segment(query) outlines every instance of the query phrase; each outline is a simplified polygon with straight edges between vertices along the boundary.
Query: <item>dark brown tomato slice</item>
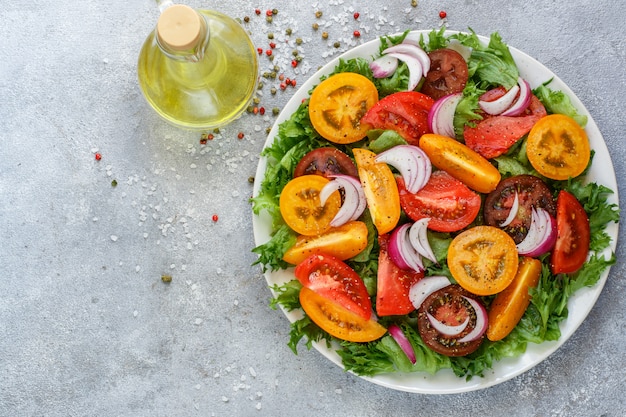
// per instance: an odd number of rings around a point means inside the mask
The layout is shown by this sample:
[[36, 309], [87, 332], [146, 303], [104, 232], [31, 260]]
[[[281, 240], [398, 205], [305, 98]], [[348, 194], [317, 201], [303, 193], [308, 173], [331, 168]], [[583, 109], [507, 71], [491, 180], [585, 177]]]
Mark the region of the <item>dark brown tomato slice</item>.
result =
[[428, 54], [431, 61], [430, 69], [420, 91], [436, 100], [447, 95], [463, 91], [468, 80], [468, 67], [466, 62], [460, 54], [452, 49], [443, 48], [432, 51]]
[[[541, 208], [546, 210], [552, 217], [556, 217], [556, 204], [552, 191], [544, 181], [532, 175], [519, 175], [504, 179], [498, 185], [495, 190], [488, 194], [484, 203], [484, 223], [490, 226], [499, 227], [512, 237], [516, 244], [521, 242], [527, 234], [531, 221], [532, 208]], [[506, 226], [500, 227], [507, 219], [514, 202], [516, 192], [518, 196], [518, 210], [514, 219]]]
[[335, 148], [329, 147], [325, 147], [312, 150], [305, 155], [295, 167], [293, 176], [296, 177], [303, 175], [319, 175], [327, 177], [338, 174], [343, 174], [358, 177], [358, 172], [356, 166], [349, 156], [343, 152]]
[[[469, 342], [459, 342], [463, 338], [475, 329], [477, 322], [477, 317], [473, 307], [464, 297], [470, 298], [480, 302], [477, 297], [468, 292], [458, 285], [454, 284], [434, 292], [425, 299], [418, 311], [418, 329], [420, 336], [426, 345], [435, 352], [448, 356], [465, 356], [477, 350], [484, 339], [484, 335], [477, 339]], [[462, 324], [469, 316], [469, 321], [466, 328], [459, 335], [450, 336], [442, 334], [432, 326], [427, 314], [431, 314], [437, 320], [447, 325], [454, 326]]]

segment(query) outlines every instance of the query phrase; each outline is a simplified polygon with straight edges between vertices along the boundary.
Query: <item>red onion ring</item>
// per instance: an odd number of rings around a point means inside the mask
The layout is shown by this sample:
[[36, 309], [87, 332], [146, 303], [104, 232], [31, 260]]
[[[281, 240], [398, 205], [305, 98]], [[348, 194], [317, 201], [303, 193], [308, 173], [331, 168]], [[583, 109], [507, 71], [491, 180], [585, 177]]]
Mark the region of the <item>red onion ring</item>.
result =
[[485, 308], [482, 304], [475, 300], [467, 297], [462, 297], [468, 301], [474, 310], [476, 314], [476, 324], [473, 330], [458, 341], [462, 343], [474, 341], [483, 336], [487, 329], [488, 325], [488, 314]]
[[419, 309], [421, 305], [428, 296], [434, 292], [451, 285], [449, 279], [445, 276], [430, 276], [421, 279], [411, 286], [409, 293], [409, 298], [415, 309]]
[[455, 336], [463, 332], [469, 323], [470, 317], [468, 315], [462, 324], [454, 326], [445, 324], [434, 317], [430, 313], [426, 312], [426, 314], [432, 327], [440, 333], [447, 336]]
[[413, 364], [415, 364], [417, 359], [416, 358], [415, 352], [409, 340], [404, 333], [400, 327], [392, 323], [388, 328], [389, 333], [398, 344], [403, 351], [411, 362]]
[[349, 221], [358, 219], [362, 214], [366, 207], [365, 195], [360, 182], [357, 178], [347, 175], [338, 174], [331, 177], [332, 179], [322, 189], [320, 193], [320, 201], [323, 206], [329, 196], [334, 192], [339, 190], [340, 188], [344, 190], [344, 200], [342, 205], [330, 224], [331, 226], [336, 227], [343, 225]]
[[376, 162], [387, 163], [399, 171], [403, 178], [407, 189], [411, 193], [417, 193], [428, 181], [432, 171], [432, 165], [430, 160], [423, 150], [416, 146], [410, 145], [398, 145], [380, 153], [375, 157]]
[[454, 116], [456, 108], [463, 96], [462, 93], [455, 93], [442, 97], [435, 102], [429, 112], [428, 119], [429, 128], [433, 133], [453, 138], [456, 136], [454, 130]]
[[430, 65], [431, 63], [430, 58], [426, 52], [418, 45], [420, 44], [415, 44], [409, 40], [408, 43], [405, 38], [405, 42], [390, 47], [384, 50], [382, 54], [388, 54], [399, 53], [408, 55], [416, 59], [419, 63], [421, 68], [420, 75], [425, 77], [430, 69]]

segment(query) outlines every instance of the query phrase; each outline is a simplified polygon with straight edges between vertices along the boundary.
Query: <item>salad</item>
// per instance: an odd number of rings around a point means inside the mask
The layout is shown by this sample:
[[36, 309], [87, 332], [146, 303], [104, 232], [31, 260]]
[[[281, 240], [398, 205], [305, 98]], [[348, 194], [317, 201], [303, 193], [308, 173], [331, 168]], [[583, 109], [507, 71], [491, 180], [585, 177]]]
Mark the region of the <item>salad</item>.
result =
[[295, 353], [301, 340], [309, 348], [321, 340], [336, 351], [344, 368], [362, 376], [418, 372], [434, 374], [445, 368], [464, 378], [484, 375], [499, 359], [523, 355], [529, 345], [558, 340], [561, 336], [560, 323], [568, 316], [568, 299], [581, 288], [595, 285], [616, 258], [601, 256], [612, 244], [606, 226], [620, 219], [617, 205], [609, 202], [611, 188], [585, 180], [594, 156], [584, 129], [587, 118], [578, 112], [564, 92], [550, 89], [550, 78], [533, 87], [522, 76], [507, 46], [495, 32], [486, 46], [474, 32], [447, 34], [444, 29], [415, 37], [413, 31], [381, 38], [378, 53], [369, 59], [358, 56], [342, 59], [330, 74], [323, 76], [295, 112], [278, 126], [278, 134], [264, 150], [264, 178], [252, 200], [254, 214], [270, 216], [272, 238], [253, 249], [264, 271], [285, 271], [286, 281], [273, 287], [272, 307], [305, 312], [292, 325], [288, 344]]

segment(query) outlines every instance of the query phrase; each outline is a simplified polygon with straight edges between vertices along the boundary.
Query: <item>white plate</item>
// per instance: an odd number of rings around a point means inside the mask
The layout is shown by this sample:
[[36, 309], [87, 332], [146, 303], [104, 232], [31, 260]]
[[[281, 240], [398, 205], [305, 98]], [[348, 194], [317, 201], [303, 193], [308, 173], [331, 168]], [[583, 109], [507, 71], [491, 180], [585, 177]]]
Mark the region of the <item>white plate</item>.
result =
[[[503, 382], [523, 373], [538, 364], [559, 348], [577, 329], [589, 313], [600, 294], [609, 273], [608, 268], [594, 287], [581, 289], [571, 297], [568, 303], [569, 316], [561, 324], [561, 336], [558, 341], [535, 344], [529, 343], [526, 352], [517, 358], [508, 358], [495, 363], [492, 369], [487, 371], [483, 377], [474, 377], [469, 381], [455, 376], [451, 370], [443, 370], [434, 375], [426, 373], [401, 373], [385, 374], [363, 378], [376, 384], [402, 391], [430, 394], [449, 394], [483, 389]], [[548, 80], [553, 79], [549, 87], [554, 90], [560, 90], [567, 94], [578, 111], [588, 117], [586, 129], [592, 148], [595, 152], [594, 161], [588, 176], [589, 180], [606, 186], [616, 192], [609, 199], [610, 203], [618, 204], [617, 184], [611, 159], [602, 136], [590, 114], [570, 89], [548, 69], [539, 62], [517, 49], [510, 47], [511, 52], [518, 66], [521, 75], [534, 88]], [[303, 84], [288, 103], [277, 119], [269, 135], [265, 147], [269, 146], [278, 134], [278, 126], [295, 112], [303, 99], [308, 98], [308, 91], [319, 82], [320, 76], [330, 74], [338, 63], [339, 58], [346, 59], [358, 57], [370, 59], [378, 53], [380, 40], [374, 40], [350, 50], [328, 63]], [[253, 227], [256, 245], [260, 245], [270, 240], [271, 222], [266, 213], [259, 216], [253, 216]], [[265, 273], [268, 285], [282, 284], [294, 278], [292, 270]], [[314, 345], [317, 350], [337, 365], [343, 367], [339, 356], [323, 342]], [[254, 196], [258, 194], [266, 169], [266, 158], [261, 158], [257, 169], [254, 190]], [[612, 239], [611, 247], [604, 253], [607, 257], [615, 250], [618, 233], [618, 224], [610, 223], [606, 231]], [[292, 322], [302, 317], [301, 312], [297, 311], [288, 312], [283, 310], [288, 319]], [[487, 44], [489, 39], [481, 36], [480, 40]], [[414, 31], [418, 34], [422, 33], [426, 34], [430, 31]], [[454, 33], [450, 31], [446, 35]]]

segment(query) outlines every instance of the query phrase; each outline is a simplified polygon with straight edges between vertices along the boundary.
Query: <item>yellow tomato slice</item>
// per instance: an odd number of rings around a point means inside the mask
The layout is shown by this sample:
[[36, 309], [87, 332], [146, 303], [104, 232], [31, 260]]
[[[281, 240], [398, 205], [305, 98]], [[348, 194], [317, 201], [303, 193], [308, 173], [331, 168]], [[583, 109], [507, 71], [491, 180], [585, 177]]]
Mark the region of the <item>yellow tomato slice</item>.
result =
[[453, 277], [461, 287], [476, 295], [490, 295], [498, 293], [506, 288], [514, 279], [518, 266], [518, 254], [515, 242], [507, 233], [496, 227], [490, 226], [476, 226], [461, 233], [452, 240], [448, 250], [448, 266]]
[[533, 127], [528, 135], [526, 153], [531, 164], [542, 176], [557, 180], [563, 180], [580, 175], [588, 165], [590, 158], [590, 146], [587, 134], [573, 118], [560, 114], [553, 114], [541, 118]]
[[360, 148], [354, 148], [353, 153], [356, 161], [361, 183], [363, 187], [368, 207], [374, 224], [378, 231], [381, 235], [389, 232], [394, 229], [398, 222], [400, 217], [400, 204], [399, 193], [394, 175], [389, 167], [386, 163], [377, 163], [375, 160], [376, 154], [370, 151]]
[[296, 265], [303, 261], [311, 255], [323, 253], [332, 255], [339, 259], [344, 260], [354, 257], [365, 249], [368, 243], [368, 232], [366, 224], [360, 221], [351, 221], [341, 226], [332, 228], [327, 232], [317, 236], [309, 236], [299, 235], [296, 241], [296, 244], [286, 251], [283, 258], [286, 262]]
[[281, 193], [279, 201], [279, 206], [282, 217], [288, 226], [296, 232], [302, 235], [310, 236], [323, 234], [331, 228], [330, 223], [340, 209], [341, 203], [341, 197], [338, 191], [333, 192], [324, 205], [321, 205], [320, 198], [320, 192], [329, 181], [327, 178], [317, 175], [304, 175], [295, 178], [288, 182]]
[[365, 114], [378, 100], [378, 92], [375, 85], [367, 78], [357, 73], [344, 72], [333, 75], [321, 82], [313, 91], [309, 101], [309, 117], [314, 128], [322, 137], [334, 143], [345, 144], [356, 142], [366, 136], [370, 126], [366, 124], [361, 124], [361, 119]]
[[387, 329], [372, 319], [367, 320], [357, 314], [350, 311], [338, 304], [318, 294], [309, 288], [303, 287], [300, 292], [299, 298], [301, 306], [310, 319], [321, 328], [331, 335], [339, 339], [354, 342], [369, 342], [380, 338], [386, 333]]
[[542, 265], [540, 261], [536, 259], [528, 257], [522, 257], [519, 263], [518, 269], [515, 277], [511, 284], [502, 291], [496, 295], [490, 306], [488, 317], [488, 328], [486, 334], [488, 339], [492, 341], [500, 340], [507, 336], [518, 323], [524, 314], [530, 302], [530, 298], [529, 289], [537, 286], [542, 272]]
[[452, 176], [462, 182], [470, 188], [476, 191], [484, 193], [488, 193], [494, 190], [498, 184], [501, 178], [499, 171], [485, 158], [462, 143], [452, 138], [435, 134], [426, 134], [421, 136], [419, 143], [419, 147], [427, 154], [432, 164], [438, 168], [447, 172]]

